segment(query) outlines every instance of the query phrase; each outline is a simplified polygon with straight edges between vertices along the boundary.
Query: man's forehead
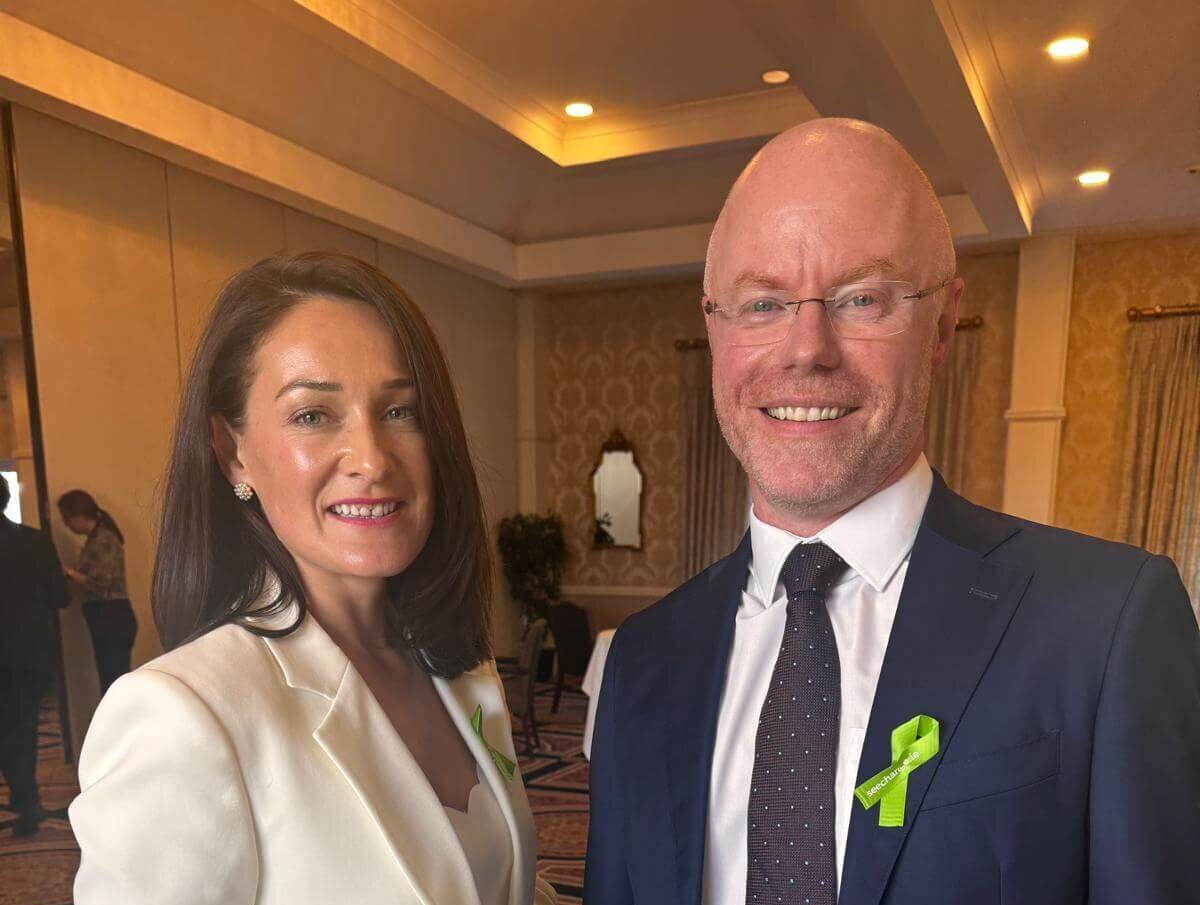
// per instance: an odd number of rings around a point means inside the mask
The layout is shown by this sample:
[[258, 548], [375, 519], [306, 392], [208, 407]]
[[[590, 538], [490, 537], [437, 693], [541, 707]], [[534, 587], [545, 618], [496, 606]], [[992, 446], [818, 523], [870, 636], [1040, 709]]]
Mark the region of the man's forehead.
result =
[[[828, 281], [830, 286], [843, 284], [871, 278], [888, 279], [899, 279], [905, 275], [904, 269], [889, 257], [868, 255], [852, 263], [840, 263], [832, 267], [825, 266], [818, 275]], [[798, 266], [776, 269], [763, 269], [751, 266], [737, 272], [729, 284], [731, 289], [735, 291], [746, 289], [787, 289], [817, 268], [805, 268], [801, 261]]]
[[736, 291], [744, 288], [789, 289], [798, 291], [801, 285], [827, 288], [864, 278], [907, 279], [917, 257], [912, 234], [892, 212], [883, 213], [876, 219], [855, 220], [835, 214], [827, 217], [812, 208], [792, 209], [793, 217], [740, 223], [730, 220], [720, 226], [723, 235], [715, 236], [707, 274], [710, 293]]

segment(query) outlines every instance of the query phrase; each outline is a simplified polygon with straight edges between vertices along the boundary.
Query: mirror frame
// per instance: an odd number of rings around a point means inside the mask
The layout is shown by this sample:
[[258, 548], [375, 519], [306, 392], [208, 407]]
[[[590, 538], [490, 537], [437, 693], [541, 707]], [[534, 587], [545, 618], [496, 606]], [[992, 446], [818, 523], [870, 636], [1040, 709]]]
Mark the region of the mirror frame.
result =
[[[589, 537], [592, 539], [588, 549], [595, 551], [608, 550], [627, 550], [637, 552], [643, 552], [645, 545], [645, 517], [646, 473], [640, 462], [635, 448], [618, 427], [614, 427], [608, 438], [602, 445], [594, 465], [589, 474], [588, 486], [590, 503], [589, 512]], [[639, 544], [635, 546], [626, 544], [596, 544], [594, 540], [597, 504], [594, 480], [606, 452], [631, 452], [633, 465], [638, 471], [642, 479], [642, 486], [638, 501], [638, 522]]]

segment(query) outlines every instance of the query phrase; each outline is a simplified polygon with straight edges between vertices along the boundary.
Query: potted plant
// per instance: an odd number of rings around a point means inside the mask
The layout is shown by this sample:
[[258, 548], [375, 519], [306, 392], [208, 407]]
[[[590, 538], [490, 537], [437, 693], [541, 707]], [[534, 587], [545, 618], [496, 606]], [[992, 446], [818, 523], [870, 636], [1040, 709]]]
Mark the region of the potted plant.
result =
[[[546, 618], [549, 604], [560, 599], [561, 580], [568, 560], [568, 553], [562, 520], [557, 514], [549, 513], [545, 515], [515, 514], [500, 520], [497, 540], [505, 578], [512, 598], [521, 604], [525, 627], [538, 618]], [[553, 660], [553, 650], [543, 651], [543, 663], [538, 665], [539, 678], [544, 671], [548, 676]]]

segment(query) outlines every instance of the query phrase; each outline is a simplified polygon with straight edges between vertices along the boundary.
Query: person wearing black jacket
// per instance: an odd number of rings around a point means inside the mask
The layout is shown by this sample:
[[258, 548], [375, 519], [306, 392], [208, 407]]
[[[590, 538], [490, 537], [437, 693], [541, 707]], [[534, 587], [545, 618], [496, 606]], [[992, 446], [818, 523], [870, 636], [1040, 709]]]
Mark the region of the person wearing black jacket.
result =
[[[0, 771], [11, 789], [9, 808], [19, 815], [12, 832], [19, 836], [35, 833], [43, 816], [36, 777], [38, 720], [41, 700], [50, 680], [55, 639], [54, 611], [69, 604], [64, 575], [55, 548], [46, 534], [0, 517]], [[0, 478], [0, 513], [7, 507], [11, 493], [8, 483]]]

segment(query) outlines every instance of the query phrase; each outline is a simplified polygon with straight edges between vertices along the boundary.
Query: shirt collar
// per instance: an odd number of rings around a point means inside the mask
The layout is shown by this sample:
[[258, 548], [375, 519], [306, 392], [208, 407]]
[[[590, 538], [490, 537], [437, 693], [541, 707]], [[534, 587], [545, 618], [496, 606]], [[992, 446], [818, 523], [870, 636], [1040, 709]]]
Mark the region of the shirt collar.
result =
[[751, 510], [750, 527], [752, 549], [751, 578], [757, 584], [758, 598], [767, 607], [773, 602], [784, 563], [797, 543], [823, 542], [835, 552], [877, 592], [883, 592], [911, 551], [932, 489], [933, 477], [931, 469], [923, 453], [906, 474], [893, 484], [864, 500], [813, 537], [805, 538], [763, 522]]

